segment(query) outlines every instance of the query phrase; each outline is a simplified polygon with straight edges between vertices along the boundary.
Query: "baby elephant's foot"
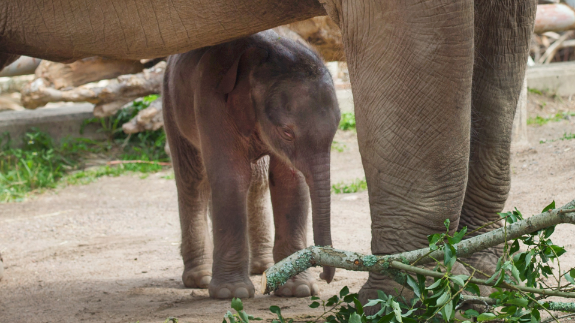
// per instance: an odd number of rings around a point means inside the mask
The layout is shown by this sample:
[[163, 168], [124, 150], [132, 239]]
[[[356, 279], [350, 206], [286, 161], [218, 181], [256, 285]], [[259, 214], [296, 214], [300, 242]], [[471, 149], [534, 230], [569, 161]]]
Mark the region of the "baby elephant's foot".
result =
[[211, 264], [207, 264], [205, 265], [201, 265], [193, 268], [185, 269], [182, 275], [182, 279], [185, 287], [190, 288], [200, 288], [204, 289], [208, 287], [212, 279], [212, 275]]
[[209, 290], [209, 294], [211, 298], [222, 299], [240, 298], [241, 299], [249, 298], [253, 298], [255, 290], [253, 285], [248, 276], [244, 279], [239, 281], [232, 282], [228, 281], [220, 283], [214, 280], [210, 283]]
[[266, 258], [252, 259], [250, 262], [250, 274], [255, 275], [263, 274], [262, 273], [273, 265], [274, 265], [273, 257], [270, 257]]
[[290, 279], [283, 285], [279, 289], [274, 292], [274, 295], [282, 297], [305, 297], [314, 296], [319, 294], [319, 288], [311, 274], [307, 271]]

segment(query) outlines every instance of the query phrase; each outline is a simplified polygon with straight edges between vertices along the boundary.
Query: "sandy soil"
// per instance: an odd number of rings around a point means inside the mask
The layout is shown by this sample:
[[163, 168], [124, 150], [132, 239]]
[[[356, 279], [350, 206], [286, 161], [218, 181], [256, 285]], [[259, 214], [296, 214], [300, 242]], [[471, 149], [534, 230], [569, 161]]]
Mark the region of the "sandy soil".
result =
[[[134, 176], [102, 179], [89, 185], [68, 187], [32, 198], [24, 202], [0, 205], [0, 248], [6, 264], [5, 277], [0, 283], [0, 322], [163, 322], [168, 316], [178, 317], [181, 322], [221, 322], [223, 314], [229, 309], [229, 301], [210, 300], [206, 290], [184, 289], [180, 277], [183, 266], [179, 254], [179, 225], [174, 181], [162, 178], [164, 172], [144, 179]], [[566, 120], [528, 129], [532, 148], [513, 152], [512, 172], [513, 176], [512, 187], [506, 210], [516, 206], [525, 214], [536, 214], [553, 199], [560, 206], [575, 198], [575, 140], [564, 141], [558, 140], [565, 132], [575, 132], [575, 120]], [[369, 253], [370, 248], [370, 223], [367, 192], [355, 194], [333, 195], [333, 234], [335, 247]], [[338, 133], [335, 140], [346, 145], [344, 152], [333, 152], [332, 182], [349, 181], [364, 176], [354, 133]], [[303, 320], [309, 315], [321, 312], [307, 307], [309, 299], [285, 299], [263, 295], [257, 290], [255, 298], [244, 301], [247, 313], [266, 318], [273, 318], [268, 309], [270, 305], [279, 305], [285, 315]], [[331, 285], [319, 282], [323, 299], [335, 294], [345, 285], [353, 292], [357, 292], [365, 280], [366, 274], [339, 270]], [[575, 267], [575, 228], [564, 225], [557, 228], [554, 240], [568, 249], [561, 268]], [[252, 276], [253, 284], [259, 289], [261, 276]], [[530, 115], [542, 114], [535, 109], [530, 109]], [[547, 139], [548, 143], [540, 144], [541, 139]]]

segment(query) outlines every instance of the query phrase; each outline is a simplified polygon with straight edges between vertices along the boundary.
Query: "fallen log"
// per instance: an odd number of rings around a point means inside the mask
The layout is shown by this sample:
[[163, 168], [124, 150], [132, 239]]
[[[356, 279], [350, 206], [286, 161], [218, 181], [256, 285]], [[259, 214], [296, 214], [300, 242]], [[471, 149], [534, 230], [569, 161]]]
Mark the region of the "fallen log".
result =
[[575, 29], [575, 10], [567, 5], [563, 4], [547, 4], [545, 5], [538, 5], [537, 8], [534, 31], [537, 35], [548, 31], [555, 31], [555, 32]]
[[334, 21], [327, 16], [320, 16], [309, 19], [289, 24], [285, 26], [297, 34], [307, 42], [322, 56], [325, 61], [346, 61], [343, 43], [340, 29]]
[[140, 73], [128, 75], [119, 76], [117, 80], [104, 87], [79, 86], [70, 90], [59, 90], [52, 88], [48, 82], [43, 78], [37, 79], [26, 86], [22, 90], [22, 102], [24, 107], [28, 109], [35, 109], [44, 105], [50, 102], [58, 102], [62, 101], [71, 102], [89, 102], [95, 104], [94, 113], [95, 117], [105, 117], [110, 116], [117, 112], [122, 106], [138, 98], [152, 94], [157, 94], [161, 92], [161, 88], [166, 62], [160, 62], [155, 66]]
[[150, 104], [148, 108], [142, 110], [133, 118], [128, 122], [122, 125], [123, 132], [127, 134], [132, 134], [145, 131], [154, 131], [160, 129], [163, 125], [162, 102], [161, 98], [158, 98]]
[[43, 60], [39, 65], [35, 73], [37, 78], [44, 78], [50, 86], [56, 89], [64, 89], [72, 87], [77, 87], [88, 83], [106, 79], [112, 79], [121, 75], [138, 73], [144, 69], [144, 64], [138, 61], [111, 59], [100, 57], [90, 57], [67, 64], [60, 63]]
[[9, 65], [4, 68], [5, 69], [0, 70], [0, 77], [7, 77], [34, 74], [35, 70], [42, 60], [37, 58], [34, 58], [26, 56], [22, 56], [16, 60]]

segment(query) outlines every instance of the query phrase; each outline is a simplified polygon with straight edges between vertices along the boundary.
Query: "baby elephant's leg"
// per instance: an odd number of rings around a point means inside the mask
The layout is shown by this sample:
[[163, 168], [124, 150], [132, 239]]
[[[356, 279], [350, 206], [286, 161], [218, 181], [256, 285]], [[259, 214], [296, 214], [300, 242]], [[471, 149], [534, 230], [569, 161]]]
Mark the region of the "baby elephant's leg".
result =
[[[273, 209], [275, 230], [275, 240], [273, 252], [275, 263], [299, 250], [303, 249], [307, 247], [306, 238], [307, 220], [309, 205], [309, 191], [304, 177], [300, 172], [285, 164], [277, 158], [270, 157], [270, 170], [269, 181], [271, 197]], [[319, 289], [310, 273], [307, 271], [292, 278], [275, 292], [275, 296], [294, 297], [305, 297], [319, 294]]]
[[250, 274], [261, 274], [268, 268], [274, 264], [272, 253], [273, 246], [271, 232], [271, 217], [268, 194], [269, 190], [268, 176], [269, 168], [269, 157], [260, 158], [257, 163], [252, 164], [252, 174], [250, 188], [248, 194], [248, 220], [249, 234], [250, 256]]
[[207, 208], [210, 196], [210, 191], [201, 157], [197, 149], [175, 131], [167, 129], [168, 137], [174, 169], [178, 195], [178, 203], [182, 236], [181, 252], [184, 263], [184, 271], [182, 277], [184, 285], [189, 288], [207, 288], [212, 278], [212, 257], [213, 249], [207, 221]]
[[249, 162], [245, 165], [239, 162], [235, 164], [223, 160], [226, 164], [217, 164], [217, 160], [213, 160], [208, 168], [208, 177], [210, 181], [212, 196], [211, 210], [212, 214], [214, 249], [213, 277], [209, 287], [209, 293], [212, 298], [226, 299], [234, 297], [239, 298], [246, 298], [254, 296], [255, 289], [249, 277], [249, 255], [247, 205], [247, 200], [251, 170]]

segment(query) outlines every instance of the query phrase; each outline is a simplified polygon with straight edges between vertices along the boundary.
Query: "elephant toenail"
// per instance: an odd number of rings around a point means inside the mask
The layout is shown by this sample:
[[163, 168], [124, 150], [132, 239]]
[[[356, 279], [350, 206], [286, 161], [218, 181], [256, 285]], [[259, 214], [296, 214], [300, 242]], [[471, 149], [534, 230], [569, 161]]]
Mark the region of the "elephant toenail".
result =
[[235, 290], [234, 297], [242, 299], [247, 298], [249, 297], [249, 293], [247, 289], [242, 287], [243, 288], [238, 288]]
[[227, 288], [221, 288], [217, 293], [216, 297], [222, 299], [227, 299], [231, 298], [232, 294], [230, 290]]
[[286, 287], [281, 290], [281, 294], [282, 296], [291, 297], [292, 295], [292, 293], [291, 288], [287, 287]]
[[306, 285], [301, 285], [297, 287], [295, 291], [295, 296], [298, 297], [306, 297], [311, 295], [311, 293], [310, 288]]
[[209, 285], [211, 281], [212, 277], [210, 276], [203, 276], [200, 281], [198, 285], [201, 288], [207, 288]]

